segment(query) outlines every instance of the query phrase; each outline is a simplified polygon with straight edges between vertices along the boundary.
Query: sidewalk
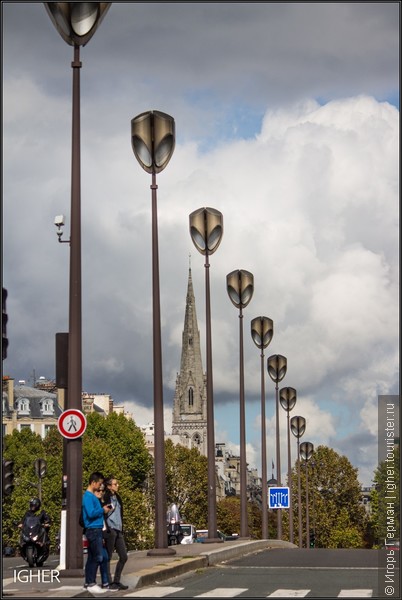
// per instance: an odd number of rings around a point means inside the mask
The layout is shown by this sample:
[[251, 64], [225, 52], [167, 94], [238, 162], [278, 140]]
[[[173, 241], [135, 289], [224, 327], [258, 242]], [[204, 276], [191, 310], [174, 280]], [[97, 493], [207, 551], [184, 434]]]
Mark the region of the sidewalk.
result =
[[[203, 569], [231, 559], [236, 558], [268, 548], [297, 548], [294, 544], [278, 540], [239, 540], [220, 543], [197, 543], [185, 545], [171, 546], [177, 553], [173, 555], [148, 556], [146, 551], [130, 551], [122, 576], [122, 583], [130, 586], [128, 590], [98, 594], [92, 594], [87, 590], [83, 589], [84, 576], [74, 578], [59, 576], [60, 581], [38, 581], [35, 577], [36, 569], [32, 571], [33, 577], [31, 582], [24, 582], [7, 579], [3, 580], [3, 592], [2, 597], [29, 598], [39, 596], [51, 598], [87, 598], [98, 597], [102, 598], [127, 596], [131, 592], [198, 569]], [[112, 574], [113, 564], [117, 560], [112, 560]]]

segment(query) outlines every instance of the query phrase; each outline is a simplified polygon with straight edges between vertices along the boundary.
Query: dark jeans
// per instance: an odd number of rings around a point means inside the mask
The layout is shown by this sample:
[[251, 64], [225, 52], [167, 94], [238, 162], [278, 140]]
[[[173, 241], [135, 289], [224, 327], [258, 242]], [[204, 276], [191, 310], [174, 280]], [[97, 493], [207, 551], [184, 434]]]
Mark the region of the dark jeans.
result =
[[116, 565], [114, 576], [114, 578], [110, 580], [117, 583], [120, 583], [121, 574], [125, 564], [127, 560], [127, 552], [123, 534], [122, 532], [115, 529], [111, 529], [108, 537], [106, 540], [109, 558], [109, 562], [108, 564], [110, 570], [110, 561], [112, 557], [113, 551], [115, 548], [118, 555], [119, 559]]
[[85, 533], [88, 540], [88, 554], [85, 569], [85, 582], [89, 585], [96, 583], [96, 576], [98, 565], [101, 565], [103, 558], [103, 543], [102, 528], [96, 529], [88, 528]]

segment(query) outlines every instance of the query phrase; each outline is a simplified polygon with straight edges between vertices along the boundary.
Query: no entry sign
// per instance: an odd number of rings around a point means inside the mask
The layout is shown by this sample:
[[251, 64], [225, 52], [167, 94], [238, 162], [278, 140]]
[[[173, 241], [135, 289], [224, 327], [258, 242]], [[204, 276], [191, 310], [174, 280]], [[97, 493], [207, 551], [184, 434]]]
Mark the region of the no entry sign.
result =
[[74, 439], [82, 436], [86, 429], [87, 423], [85, 415], [79, 410], [75, 409], [68, 409], [63, 412], [58, 419], [58, 429], [62, 436], [68, 439]]

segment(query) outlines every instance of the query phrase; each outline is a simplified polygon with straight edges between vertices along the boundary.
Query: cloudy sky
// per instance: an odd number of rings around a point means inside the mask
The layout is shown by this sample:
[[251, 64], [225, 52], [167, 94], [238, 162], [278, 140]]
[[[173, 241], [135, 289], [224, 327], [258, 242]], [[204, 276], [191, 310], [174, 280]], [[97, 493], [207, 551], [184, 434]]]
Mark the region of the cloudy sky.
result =
[[[205, 367], [205, 311], [204, 260], [191, 243], [188, 222], [190, 212], [207, 205], [224, 213], [224, 236], [218, 251], [211, 258], [211, 293], [216, 441], [239, 447], [239, 317], [226, 292], [226, 275], [234, 269], [247, 269], [255, 275], [254, 297], [244, 312], [244, 343], [247, 440], [247, 459], [251, 466], [260, 466], [260, 356], [250, 337], [250, 319], [263, 314], [274, 320], [274, 337], [265, 354], [284, 354], [288, 360], [288, 372], [281, 385], [296, 387], [299, 396], [293, 413], [307, 418], [305, 441], [328, 445], [351, 460], [363, 485], [370, 485], [377, 462], [377, 394], [399, 393], [398, 317], [399, 159], [399, 2], [341, 3], [189, 3], [141, 3], [113, 3], [94, 38], [81, 50], [81, 150], [83, 309], [83, 387], [86, 392], [108, 393], [143, 425], [153, 419], [151, 263], [151, 178], [138, 164], [131, 149], [131, 118], [151, 108], [173, 115], [176, 123], [176, 148], [168, 167], [157, 177], [165, 418], [169, 430], [176, 374], [179, 368], [189, 261], [191, 265]], [[8, 289], [9, 351], [2, 370], [17, 380], [55, 376], [55, 333], [68, 330], [69, 245], [57, 243], [54, 215], [66, 215], [65, 239], [69, 236], [71, 153], [71, 101], [73, 49], [55, 31], [42, 3], [2, 2], [3, 131], [3, 285]], [[268, 465], [274, 457], [274, 384], [266, 375]], [[286, 465], [286, 418], [281, 412], [282, 465]]]

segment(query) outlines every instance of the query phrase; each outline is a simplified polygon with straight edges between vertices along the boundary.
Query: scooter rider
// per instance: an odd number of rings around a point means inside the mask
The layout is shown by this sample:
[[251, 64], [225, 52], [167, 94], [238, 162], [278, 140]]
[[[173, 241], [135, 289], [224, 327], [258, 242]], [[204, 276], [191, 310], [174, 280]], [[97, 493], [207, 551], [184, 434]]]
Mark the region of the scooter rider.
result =
[[[48, 533], [50, 528], [51, 522], [50, 516], [42, 509], [39, 515], [35, 515], [39, 518], [39, 520], [42, 526], [43, 536], [42, 543], [48, 543], [50, 539]], [[23, 527], [25, 519], [34, 515], [38, 512], [41, 507], [41, 502], [39, 498], [35, 497], [30, 499], [29, 504], [29, 510], [25, 514], [21, 521], [18, 525], [19, 529]]]

